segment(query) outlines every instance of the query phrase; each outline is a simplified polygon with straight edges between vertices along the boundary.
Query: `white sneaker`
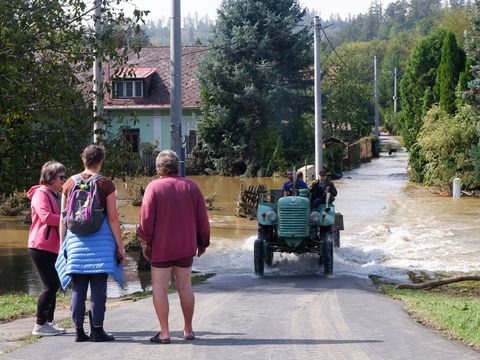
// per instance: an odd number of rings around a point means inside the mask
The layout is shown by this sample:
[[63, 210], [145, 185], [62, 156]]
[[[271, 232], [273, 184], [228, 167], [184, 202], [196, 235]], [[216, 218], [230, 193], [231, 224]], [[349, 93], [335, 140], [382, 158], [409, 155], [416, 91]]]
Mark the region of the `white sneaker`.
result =
[[61, 334], [65, 334], [66, 333], [66, 329], [59, 326], [56, 323], [52, 322], [46, 322]]
[[47, 322], [43, 325], [41, 325], [35, 324], [34, 329], [33, 327], [32, 335], [41, 336], [52, 336], [60, 334], [61, 333], [57, 330]]

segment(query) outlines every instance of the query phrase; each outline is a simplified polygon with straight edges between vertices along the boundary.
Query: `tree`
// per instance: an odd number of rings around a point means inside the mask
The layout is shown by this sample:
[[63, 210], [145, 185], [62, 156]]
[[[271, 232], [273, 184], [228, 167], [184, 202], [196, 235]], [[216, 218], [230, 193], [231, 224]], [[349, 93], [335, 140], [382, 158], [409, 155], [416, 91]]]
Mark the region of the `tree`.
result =
[[399, 0], [388, 4], [383, 15], [383, 20], [380, 26], [379, 31], [379, 37], [383, 39], [387, 39], [394, 36], [398, 35], [399, 31], [404, 30], [407, 23], [408, 5], [406, 0]]
[[[472, 21], [472, 28], [467, 32], [465, 44], [467, 54], [472, 61], [471, 69], [473, 80], [468, 83], [469, 90], [464, 93], [464, 97], [468, 103], [472, 105], [476, 110], [478, 115], [480, 108], [480, 0], [475, 0], [475, 12]], [[470, 156], [474, 165], [476, 178], [480, 183], [480, 141], [471, 145]], [[477, 135], [480, 140], [480, 117], [477, 117]]]
[[365, 17], [362, 29], [362, 35], [360, 40], [367, 41], [373, 40], [377, 35], [382, 19], [382, 7], [381, 2], [374, 0], [370, 5], [368, 12]]
[[279, 164], [278, 160], [270, 161], [275, 153], [277, 157], [281, 148], [288, 163], [302, 161], [298, 157], [299, 152], [310, 152], [308, 148], [295, 149], [294, 144], [297, 139], [291, 136], [299, 131], [299, 127], [305, 127], [301, 114], [310, 107], [309, 94], [312, 83], [312, 75], [308, 70], [312, 60], [311, 47], [313, 37], [308, 28], [298, 26], [305, 12], [295, 0], [261, 0], [224, 0], [219, 8], [216, 27], [210, 44], [211, 48], [199, 65], [199, 78], [201, 89], [203, 121], [199, 126], [205, 149], [215, 165], [217, 172], [228, 175], [246, 174], [255, 175], [259, 170], [266, 169], [274, 163]]
[[370, 134], [374, 118], [373, 95], [373, 80], [374, 76], [372, 64], [375, 54], [380, 63], [385, 53], [384, 43], [377, 41], [367, 43], [361, 42], [347, 44], [338, 48], [337, 52], [342, 60], [333, 62], [334, 54], [326, 54], [323, 63], [326, 69], [323, 75], [322, 92], [322, 111], [324, 123], [325, 137], [334, 136], [346, 141], [352, 141]]
[[399, 86], [402, 75], [404, 73], [407, 61], [411, 53], [411, 49], [416, 40], [412, 35], [403, 33], [399, 35], [394, 39], [390, 40], [386, 45], [386, 51], [385, 56], [381, 64], [380, 78], [379, 83], [379, 91], [380, 105], [383, 107], [392, 107], [392, 99], [394, 94], [393, 83], [394, 69], [397, 68], [397, 96], [399, 96]]
[[458, 47], [455, 36], [451, 31], [447, 31], [443, 43], [441, 54], [441, 58], [437, 74], [435, 89], [435, 97], [439, 100], [439, 104], [442, 109], [451, 115], [454, 115], [456, 108], [456, 92], [455, 90], [458, 83], [460, 73], [464, 67], [465, 57], [463, 50]]
[[441, 9], [441, 0], [410, 0], [410, 5], [408, 15], [408, 20], [411, 24], [415, 24], [417, 22], [424, 19], [429, 18], [438, 13]]
[[422, 117], [428, 110], [435, 101], [433, 94], [433, 89], [436, 79], [436, 73], [441, 57], [441, 50], [446, 31], [441, 29], [426, 37], [414, 48], [406, 66], [405, 73], [400, 83], [400, 91], [402, 111], [401, 114], [401, 133], [405, 144], [408, 149], [415, 143], [418, 133], [422, 125]]
[[[0, 193], [10, 194], [15, 191], [25, 189], [38, 181], [39, 170], [45, 161], [55, 159], [62, 162], [71, 169], [78, 169], [80, 165], [79, 155], [84, 145], [92, 139], [91, 83], [92, 79], [90, 75], [93, 61], [97, 53], [117, 63], [124, 62], [124, 52], [119, 52], [115, 41], [103, 33], [99, 44], [92, 29], [93, 3], [80, 0], [53, 0], [48, 2], [24, 0], [0, 0], [0, 154]], [[117, 2], [104, 1], [103, 21], [106, 25], [134, 23], [141, 20], [143, 12], [135, 10], [133, 21], [111, 7]]]

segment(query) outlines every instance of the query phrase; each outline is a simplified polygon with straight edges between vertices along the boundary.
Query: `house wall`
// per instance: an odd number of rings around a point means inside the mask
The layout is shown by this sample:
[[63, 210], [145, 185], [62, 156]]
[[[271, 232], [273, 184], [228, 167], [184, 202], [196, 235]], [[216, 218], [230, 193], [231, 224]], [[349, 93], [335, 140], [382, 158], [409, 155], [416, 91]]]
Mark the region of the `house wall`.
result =
[[[154, 144], [158, 140], [158, 150], [170, 149], [171, 138], [170, 129], [170, 109], [162, 110], [137, 110], [133, 111], [127, 110], [110, 110], [107, 114], [112, 121], [112, 125], [109, 131], [116, 134], [122, 126], [138, 129], [140, 130], [140, 143], [147, 143]], [[182, 122], [188, 124], [189, 130], [197, 130], [197, 120], [200, 115], [200, 110], [183, 110], [182, 115]]]

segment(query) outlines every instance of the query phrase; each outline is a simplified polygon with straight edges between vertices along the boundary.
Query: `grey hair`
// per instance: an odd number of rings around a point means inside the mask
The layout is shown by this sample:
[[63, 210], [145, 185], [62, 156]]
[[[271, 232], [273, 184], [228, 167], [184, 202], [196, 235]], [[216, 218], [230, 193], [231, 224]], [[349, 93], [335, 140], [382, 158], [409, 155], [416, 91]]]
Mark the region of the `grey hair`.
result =
[[178, 175], [179, 171], [179, 160], [178, 156], [174, 151], [170, 150], [164, 150], [160, 152], [156, 159], [156, 167], [158, 175], [163, 176], [174, 176]]
[[43, 185], [48, 184], [53, 184], [58, 174], [67, 172], [66, 171], [66, 169], [64, 165], [56, 161], [48, 161], [43, 165], [41, 170], [39, 183]]

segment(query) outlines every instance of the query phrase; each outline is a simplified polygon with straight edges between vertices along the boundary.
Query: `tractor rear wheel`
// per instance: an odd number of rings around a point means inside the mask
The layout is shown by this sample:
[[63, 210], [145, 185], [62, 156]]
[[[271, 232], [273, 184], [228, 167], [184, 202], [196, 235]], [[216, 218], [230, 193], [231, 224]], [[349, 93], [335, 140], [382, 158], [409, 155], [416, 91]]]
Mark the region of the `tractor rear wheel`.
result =
[[333, 250], [334, 246], [334, 232], [333, 228], [331, 228], [325, 233], [324, 240], [324, 245], [323, 243], [324, 249], [323, 257], [324, 263], [324, 274], [328, 275], [332, 273], [333, 271], [333, 262], [334, 254]]
[[260, 277], [263, 276], [264, 272], [264, 264], [265, 260], [264, 247], [264, 241], [260, 239], [256, 239], [254, 243], [254, 266], [255, 274]]

